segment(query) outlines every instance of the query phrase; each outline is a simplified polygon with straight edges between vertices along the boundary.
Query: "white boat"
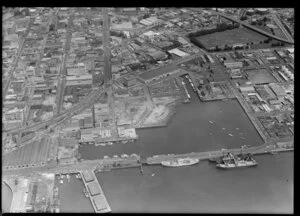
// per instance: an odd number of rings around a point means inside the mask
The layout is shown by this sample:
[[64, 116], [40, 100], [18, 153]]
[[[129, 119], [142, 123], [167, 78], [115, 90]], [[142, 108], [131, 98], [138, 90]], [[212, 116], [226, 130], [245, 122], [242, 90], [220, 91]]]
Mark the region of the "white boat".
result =
[[153, 176], [151, 177], [155, 176], [154, 172], [151, 176]]
[[187, 158], [180, 158], [178, 159], [171, 160], [169, 161], [164, 161], [160, 163], [164, 166], [173, 167], [185, 166], [192, 165], [199, 163], [199, 159]]
[[63, 184], [63, 180], [61, 178], [60, 183]]
[[226, 130], [226, 128], [222, 128], [222, 130]]
[[234, 136], [232, 134], [228, 134], [230, 136]]
[[209, 123], [213, 124], [214, 122], [213, 121], [209, 121]]
[[108, 142], [108, 145], [112, 145], [113, 143], [112, 142]]

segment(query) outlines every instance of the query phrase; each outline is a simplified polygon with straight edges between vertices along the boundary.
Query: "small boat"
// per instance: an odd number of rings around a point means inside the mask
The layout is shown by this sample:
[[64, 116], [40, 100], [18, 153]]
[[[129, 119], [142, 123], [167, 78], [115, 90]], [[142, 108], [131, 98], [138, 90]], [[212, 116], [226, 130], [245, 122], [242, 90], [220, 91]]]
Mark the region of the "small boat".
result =
[[234, 136], [232, 134], [228, 134], [230, 136]]
[[106, 146], [106, 144], [104, 143], [100, 143], [100, 146]]
[[213, 124], [214, 122], [213, 121], [209, 121], [209, 123]]
[[60, 183], [61, 184], [63, 184], [63, 180], [61, 178]]
[[113, 143], [112, 142], [108, 142], [108, 145], [112, 145]]
[[109, 159], [109, 157], [107, 156], [102, 157], [105, 159]]
[[153, 176], [151, 177], [155, 176], [155, 174], [154, 172], [151, 176]]
[[226, 130], [226, 128], [222, 128], [222, 130]]
[[239, 130], [239, 128], [236, 128], [236, 130]]

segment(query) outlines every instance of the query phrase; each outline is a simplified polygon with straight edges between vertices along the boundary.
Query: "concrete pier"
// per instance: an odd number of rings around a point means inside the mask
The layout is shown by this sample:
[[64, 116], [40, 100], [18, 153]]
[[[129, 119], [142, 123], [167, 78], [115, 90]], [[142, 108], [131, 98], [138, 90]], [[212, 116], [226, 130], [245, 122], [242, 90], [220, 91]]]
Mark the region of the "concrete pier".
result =
[[234, 155], [239, 155], [242, 151], [244, 154], [249, 153], [250, 153], [254, 155], [258, 154], [262, 154], [276, 152], [293, 151], [294, 149], [293, 147], [289, 148], [282, 148], [270, 143], [269, 143], [254, 147], [253, 147], [241, 150], [241, 148], [231, 149], [221, 150], [202, 152], [195, 153], [195, 152], [185, 154], [181, 154], [173, 155], [175, 154], [167, 155], [157, 155], [146, 159], [146, 164], [150, 165], [161, 164], [162, 161], [166, 161], [173, 160], [179, 158], [187, 158], [187, 157], [201, 160], [205, 160], [213, 158], [221, 157], [229, 152], [233, 154]]
[[95, 213], [106, 213], [111, 212], [111, 209], [106, 199], [106, 198], [93, 170], [89, 170], [85, 171], [81, 171], [80, 173], [85, 186], [87, 191], [88, 191], [90, 196], [89, 197], [93, 206]]

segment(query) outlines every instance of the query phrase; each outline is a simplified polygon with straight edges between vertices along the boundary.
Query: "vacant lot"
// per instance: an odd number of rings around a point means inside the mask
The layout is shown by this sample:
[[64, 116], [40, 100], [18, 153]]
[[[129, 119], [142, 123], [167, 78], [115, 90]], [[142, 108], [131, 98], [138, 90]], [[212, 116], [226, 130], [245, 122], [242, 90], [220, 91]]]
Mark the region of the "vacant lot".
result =
[[275, 82], [276, 81], [273, 77], [268, 71], [264, 69], [259, 69], [261, 70], [249, 70], [245, 71], [248, 76], [249, 80], [254, 84], [258, 84], [267, 83]]
[[243, 44], [252, 43], [250, 42], [258, 43], [263, 40], [267, 39], [267, 37], [245, 28], [235, 28], [237, 29], [227, 30], [223, 32], [218, 32], [211, 34], [206, 35], [197, 37], [197, 40], [207, 48], [209, 48], [217, 46], [222, 47], [226, 45], [227, 44], [228, 45], [239, 44], [239, 43]]

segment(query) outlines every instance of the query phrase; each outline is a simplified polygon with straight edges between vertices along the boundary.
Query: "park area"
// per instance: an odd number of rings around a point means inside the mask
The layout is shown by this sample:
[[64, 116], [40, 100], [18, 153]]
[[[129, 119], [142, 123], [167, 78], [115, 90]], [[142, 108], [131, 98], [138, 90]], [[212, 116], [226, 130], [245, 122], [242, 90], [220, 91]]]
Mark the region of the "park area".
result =
[[226, 45], [230, 46], [236, 44], [245, 44], [253, 42], [254, 43], [258, 43], [267, 39], [268, 38], [260, 34], [246, 28], [235, 28], [235, 29], [223, 31], [224, 32], [218, 32], [202, 36], [197, 37], [196, 40], [197, 40], [207, 49], [216, 47], [216, 46], [220, 47], [220, 48], [225, 46]]

